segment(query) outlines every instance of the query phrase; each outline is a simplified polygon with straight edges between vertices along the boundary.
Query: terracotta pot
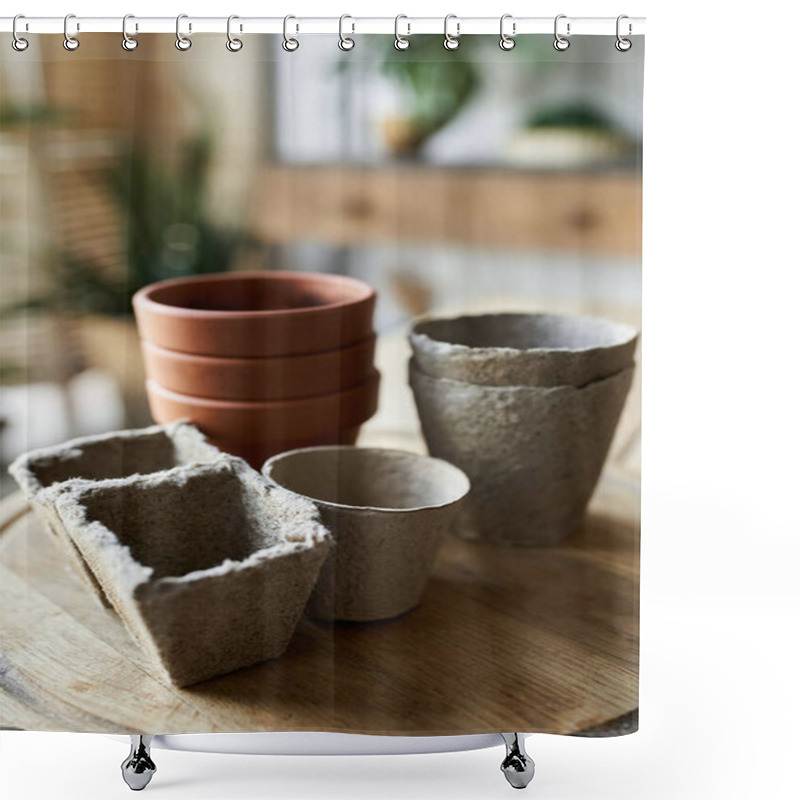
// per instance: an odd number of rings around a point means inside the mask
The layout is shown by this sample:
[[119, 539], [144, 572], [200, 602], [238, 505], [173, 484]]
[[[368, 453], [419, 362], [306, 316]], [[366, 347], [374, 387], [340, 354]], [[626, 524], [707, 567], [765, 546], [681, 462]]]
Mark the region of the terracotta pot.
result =
[[208, 439], [209, 443], [226, 453], [236, 456], [246, 461], [254, 468], [259, 469], [270, 458], [280, 453], [319, 445], [326, 446], [355, 445], [360, 431], [360, 426], [338, 430], [331, 430], [328, 434], [292, 441], [273, 441], [264, 443], [248, 441], [228, 441], [220, 439]]
[[324, 564], [306, 611], [314, 617], [361, 622], [391, 618], [406, 612], [418, 604], [439, 549], [453, 519], [471, 486], [465, 473], [445, 461], [399, 450], [335, 447], [316, 447], [284, 453], [268, 460], [262, 472], [270, 482], [310, 500], [317, 506], [324, 525], [332, 532], [336, 545]]
[[334, 393], [357, 385], [367, 380], [373, 368], [375, 336], [373, 335], [349, 347], [305, 355], [267, 358], [227, 358], [191, 355], [165, 349], [145, 341], [141, 343], [148, 377], [164, 388], [183, 394], [220, 400], [257, 401], [278, 400]]
[[151, 380], [146, 383], [152, 418], [161, 423], [187, 418], [199, 427], [216, 446], [246, 446], [261, 445], [260, 449], [278, 452], [296, 443], [314, 444], [325, 442], [337, 441], [344, 431], [356, 428], [372, 416], [377, 409], [379, 374], [374, 368], [367, 381], [341, 392], [296, 399], [252, 402], [205, 399], [169, 391]]
[[372, 333], [372, 321], [376, 295], [371, 287], [359, 280], [332, 274], [292, 272], [233, 272], [164, 281], [143, 288], [134, 296], [133, 303], [141, 338], [162, 348], [198, 355], [244, 358], [261, 358], [322, 352], [347, 346], [368, 338]]
[[605, 319], [585, 316], [546, 314], [505, 313], [422, 320], [414, 324], [410, 337], [417, 369], [435, 378], [446, 378], [473, 384], [494, 386], [582, 386], [614, 374], [632, 365], [638, 334], [632, 326]]
[[631, 366], [609, 377], [584, 386], [530, 387], [485, 386], [429, 376], [416, 369], [412, 360], [408, 374], [429, 452], [458, 466], [469, 476], [473, 488], [455, 528], [462, 537], [509, 544], [554, 545], [579, 529], [606, 458], [635, 372]]

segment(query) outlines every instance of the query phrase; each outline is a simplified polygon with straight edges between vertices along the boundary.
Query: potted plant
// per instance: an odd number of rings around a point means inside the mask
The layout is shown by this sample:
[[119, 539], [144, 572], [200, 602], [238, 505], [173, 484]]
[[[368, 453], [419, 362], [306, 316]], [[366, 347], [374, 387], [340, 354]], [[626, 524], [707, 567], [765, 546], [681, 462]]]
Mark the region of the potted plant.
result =
[[[413, 51], [396, 51], [393, 38], [375, 37], [367, 45], [373, 48], [382, 73], [397, 84], [405, 96], [402, 115], [385, 116], [381, 124], [383, 140], [394, 157], [408, 159], [417, 158], [424, 144], [436, 133], [457, 117], [475, 95], [480, 84], [480, 77], [474, 62], [464, 52], [463, 48], [448, 52], [443, 50], [441, 37], [430, 35], [413, 36]], [[372, 67], [372, 60], [356, 61], [344, 58], [341, 62], [342, 71]]]
[[569, 169], [618, 162], [635, 153], [635, 146], [628, 134], [603, 112], [586, 103], [567, 103], [547, 106], [530, 114], [521, 130], [517, 132], [510, 143], [507, 153], [508, 160], [520, 166]]

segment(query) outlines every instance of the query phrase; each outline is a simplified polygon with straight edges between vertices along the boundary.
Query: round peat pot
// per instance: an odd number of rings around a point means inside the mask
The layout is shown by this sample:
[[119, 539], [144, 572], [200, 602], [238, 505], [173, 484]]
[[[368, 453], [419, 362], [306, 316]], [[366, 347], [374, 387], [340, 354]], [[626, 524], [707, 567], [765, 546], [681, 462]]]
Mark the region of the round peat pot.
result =
[[368, 338], [371, 333], [376, 293], [369, 285], [356, 279], [332, 274], [266, 271], [262, 272], [234, 272], [167, 280], [142, 288], [132, 300], [141, 339], [163, 348], [189, 354], [241, 358], [262, 358], [322, 352], [347, 346]]
[[227, 358], [187, 354], [162, 348], [146, 341], [141, 342], [148, 377], [164, 388], [179, 393], [211, 399], [242, 401], [259, 401], [280, 400], [334, 393], [357, 385], [367, 380], [373, 368], [376, 336], [372, 335], [362, 341], [344, 348], [303, 355], [266, 358]]
[[360, 425], [372, 416], [377, 408], [380, 374], [373, 369], [367, 381], [340, 392], [285, 400], [248, 402], [207, 399], [169, 391], [151, 380], [147, 382], [147, 391], [152, 417], [160, 423], [186, 418], [194, 423], [215, 446], [246, 458], [258, 468], [264, 461], [253, 463], [259, 453], [272, 454], [305, 445], [353, 441]]
[[463, 471], [442, 460], [398, 450], [345, 447], [315, 447], [283, 453], [268, 460], [262, 471], [269, 481], [315, 502], [326, 527], [332, 532], [336, 546], [324, 564], [307, 609], [311, 617], [360, 622], [393, 618], [417, 606], [445, 534], [471, 486]]
[[409, 338], [418, 370], [430, 376], [489, 386], [582, 386], [612, 375], [632, 365], [638, 334], [632, 326], [600, 318], [550, 314], [506, 313], [421, 320], [414, 324]]
[[606, 458], [632, 381], [633, 367], [626, 368], [612, 376], [581, 387], [501, 387], [476, 385], [444, 378], [433, 378], [418, 370], [411, 361], [409, 376], [424, 436], [430, 453], [460, 467], [469, 477], [473, 488], [456, 525], [456, 532], [464, 538], [523, 545], [554, 545], [579, 529]]

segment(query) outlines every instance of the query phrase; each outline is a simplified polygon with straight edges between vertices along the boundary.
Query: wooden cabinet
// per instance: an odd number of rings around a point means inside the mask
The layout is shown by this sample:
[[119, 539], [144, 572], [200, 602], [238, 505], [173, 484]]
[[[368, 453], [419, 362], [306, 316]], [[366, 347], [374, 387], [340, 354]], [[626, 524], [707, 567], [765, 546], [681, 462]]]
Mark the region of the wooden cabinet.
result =
[[641, 251], [641, 181], [636, 173], [547, 173], [516, 170], [393, 166], [379, 168], [328, 166], [292, 166], [272, 164], [265, 169], [255, 191], [250, 225], [265, 242], [276, 243], [306, 239], [341, 245], [398, 241], [418, 243], [457, 243], [462, 246], [556, 249], [638, 257]]

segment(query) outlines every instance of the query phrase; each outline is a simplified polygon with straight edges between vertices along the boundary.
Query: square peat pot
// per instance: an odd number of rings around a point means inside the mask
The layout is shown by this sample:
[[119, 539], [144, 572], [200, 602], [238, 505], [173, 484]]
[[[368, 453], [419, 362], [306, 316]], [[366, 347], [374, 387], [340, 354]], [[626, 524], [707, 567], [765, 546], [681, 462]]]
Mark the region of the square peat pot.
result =
[[60, 445], [34, 450], [22, 455], [11, 464], [9, 471], [20, 486], [27, 500], [44, 522], [45, 528], [50, 531], [62, 546], [70, 564], [102, 603], [108, 605], [107, 598], [70, 538], [55, 510], [55, 502], [59, 494], [68, 491], [74, 481], [100, 481], [149, 474], [187, 464], [212, 462], [225, 457], [217, 448], [207, 443], [203, 434], [188, 422], [178, 421], [165, 425], [158, 425], [136, 430], [121, 431], [71, 440]]
[[286, 648], [313, 588], [332, 541], [312, 503], [270, 485], [241, 460], [229, 458], [210, 464], [189, 466], [157, 473], [76, 485], [56, 498], [56, 509], [62, 523], [133, 637], [176, 686], [184, 687], [280, 655]]

